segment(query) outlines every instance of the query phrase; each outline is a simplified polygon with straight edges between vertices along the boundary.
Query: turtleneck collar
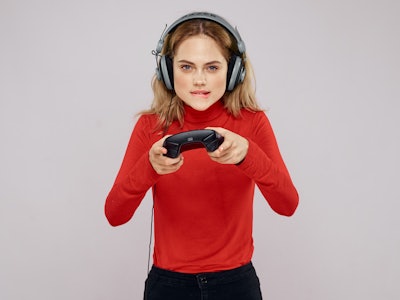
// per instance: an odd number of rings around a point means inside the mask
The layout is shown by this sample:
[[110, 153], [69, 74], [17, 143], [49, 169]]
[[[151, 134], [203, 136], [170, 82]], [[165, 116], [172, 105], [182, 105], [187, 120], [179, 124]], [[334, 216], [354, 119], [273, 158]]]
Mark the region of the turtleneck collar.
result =
[[207, 109], [203, 111], [200, 111], [196, 110], [189, 106], [185, 104], [184, 107], [185, 113], [184, 118], [184, 122], [195, 123], [209, 123], [214, 120], [221, 116], [225, 111], [225, 109], [222, 100], [219, 100]]

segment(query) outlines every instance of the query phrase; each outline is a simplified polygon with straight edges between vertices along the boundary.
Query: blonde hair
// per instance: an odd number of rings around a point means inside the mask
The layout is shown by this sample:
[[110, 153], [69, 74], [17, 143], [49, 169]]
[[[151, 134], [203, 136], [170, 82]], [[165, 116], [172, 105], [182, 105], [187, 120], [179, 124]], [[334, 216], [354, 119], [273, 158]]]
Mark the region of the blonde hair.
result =
[[[215, 22], [202, 19], [194, 19], [185, 22], [180, 25], [172, 32], [166, 36], [161, 55], [165, 55], [169, 56], [173, 59], [175, 53], [180, 44], [189, 37], [200, 35], [205, 35], [213, 39], [221, 48], [224, 56], [228, 63], [230, 57], [238, 52], [238, 50], [235, 38], [229, 34], [227, 30]], [[158, 129], [167, 128], [173, 121], [177, 120], [182, 127], [184, 120], [184, 103], [174, 92], [167, 89], [162, 81], [158, 79], [155, 73], [151, 81], [154, 97], [150, 109], [141, 112], [141, 114], [157, 114], [159, 118]], [[262, 111], [257, 102], [255, 95], [255, 81], [254, 72], [245, 52], [241, 56], [246, 72], [243, 82], [237, 85], [231, 92], [226, 91], [222, 99], [225, 109], [235, 117], [239, 117], [241, 109], [246, 109], [250, 111]]]

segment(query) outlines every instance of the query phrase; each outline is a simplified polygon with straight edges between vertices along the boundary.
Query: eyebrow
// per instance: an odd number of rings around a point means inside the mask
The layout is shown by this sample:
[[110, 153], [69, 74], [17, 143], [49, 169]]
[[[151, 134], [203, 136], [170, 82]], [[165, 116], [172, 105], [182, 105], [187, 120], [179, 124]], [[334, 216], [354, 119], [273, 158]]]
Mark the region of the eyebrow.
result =
[[[217, 60], [213, 61], [212, 61], [205, 63], [205, 65], [220, 64], [222, 64], [222, 62]], [[192, 62], [184, 59], [177, 61], [179, 63], [185, 63], [194, 65], [196, 64]]]

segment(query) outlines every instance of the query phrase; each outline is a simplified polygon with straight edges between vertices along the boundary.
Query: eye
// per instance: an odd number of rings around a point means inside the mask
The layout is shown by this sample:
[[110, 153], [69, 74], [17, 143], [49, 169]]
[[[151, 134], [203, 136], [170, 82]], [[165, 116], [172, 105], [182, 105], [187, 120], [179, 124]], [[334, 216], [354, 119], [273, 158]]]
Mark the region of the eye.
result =
[[214, 72], [218, 70], [219, 68], [219, 67], [215, 65], [211, 65], [207, 67], [208, 70], [212, 72]]
[[180, 70], [181, 69], [184, 71], [189, 71], [193, 68], [189, 65], [187, 64], [183, 64], [180, 66]]

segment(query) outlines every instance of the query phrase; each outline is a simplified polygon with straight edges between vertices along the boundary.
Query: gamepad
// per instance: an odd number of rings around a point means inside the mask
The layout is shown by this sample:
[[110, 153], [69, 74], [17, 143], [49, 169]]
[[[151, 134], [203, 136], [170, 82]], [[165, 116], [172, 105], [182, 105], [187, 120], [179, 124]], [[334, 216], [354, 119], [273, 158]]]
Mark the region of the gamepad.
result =
[[[183, 132], [167, 137], [162, 145], [169, 151], [164, 155], [172, 158], [177, 158], [182, 151], [195, 148], [205, 147], [208, 152], [212, 152], [216, 150], [221, 145], [224, 140], [224, 138], [214, 130], [206, 129], [201, 129], [197, 130], [193, 130]], [[189, 145], [188, 149], [184, 149], [184, 147]]]

